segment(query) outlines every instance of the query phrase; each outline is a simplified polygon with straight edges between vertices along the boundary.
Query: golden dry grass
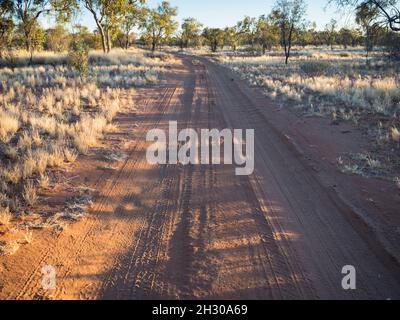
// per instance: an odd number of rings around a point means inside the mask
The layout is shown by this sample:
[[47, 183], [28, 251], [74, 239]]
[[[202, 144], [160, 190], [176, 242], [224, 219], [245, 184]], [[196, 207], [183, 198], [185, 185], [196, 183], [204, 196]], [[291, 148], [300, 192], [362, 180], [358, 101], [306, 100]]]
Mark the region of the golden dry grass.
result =
[[176, 60], [167, 54], [150, 55], [143, 50], [135, 49], [129, 51], [115, 50], [107, 56], [97, 51], [90, 53], [91, 73], [87, 78], [83, 78], [66, 64], [67, 55], [44, 52], [35, 55], [32, 65], [28, 65], [29, 55], [23, 52], [16, 52], [16, 68], [0, 67], [0, 167], [1, 189], [0, 208], [6, 208], [1, 211], [3, 222], [9, 221], [8, 217], [18, 213], [22, 205], [33, 206], [38, 200], [38, 189], [48, 189], [51, 180], [51, 169], [61, 168], [76, 162], [80, 153], [84, 154], [97, 145], [104, 134], [117, 129], [112, 122], [117, 113], [126, 106], [133, 106], [132, 91], [136, 87], [158, 83], [160, 74], [170, 65], [175, 64]]

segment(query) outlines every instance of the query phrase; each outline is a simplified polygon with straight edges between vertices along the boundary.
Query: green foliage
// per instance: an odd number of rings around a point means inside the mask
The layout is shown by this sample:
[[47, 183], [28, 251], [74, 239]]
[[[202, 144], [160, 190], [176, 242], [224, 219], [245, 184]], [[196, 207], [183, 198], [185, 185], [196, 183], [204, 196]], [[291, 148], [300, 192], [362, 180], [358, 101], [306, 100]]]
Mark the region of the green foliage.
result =
[[180, 27], [182, 28], [181, 41], [182, 46], [187, 48], [192, 45], [197, 44], [199, 43], [199, 39], [202, 27], [202, 24], [197, 21], [196, 19], [192, 18], [186, 18], [183, 22], [182, 26]]
[[40, 29], [39, 18], [45, 14], [52, 13], [56, 15], [57, 20], [62, 21], [67, 21], [71, 16], [74, 9], [76, 9], [77, 4], [76, 0], [34, 0], [36, 1], [28, 0], [20, 0], [14, 2], [14, 8], [16, 17], [21, 31], [22, 31], [23, 39], [26, 50], [32, 54], [34, 50], [40, 50], [43, 44], [44, 36], [43, 31]]
[[203, 36], [206, 40], [209, 45], [212, 52], [216, 52], [218, 48], [218, 46], [221, 46], [224, 42], [224, 31], [220, 29], [216, 28], [205, 28], [203, 32]]
[[87, 77], [89, 73], [89, 48], [84, 42], [74, 39], [71, 43], [68, 55], [68, 65], [74, 69], [77, 70], [81, 77]]
[[41, 26], [38, 21], [35, 21], [32, 25], [30, 31], [29, 39], [31, 52], [37, 51], [41, 51], [44, 49], [44, 45], [45, 37], [43, 28]]
[[236, 25], [235, 27], [227, 27], [224, 31], [224, 37], [223, 44], [231, 47], [233, 51], [236, 51], [241, 39], [241, 34], [238, 30]]
[[399, 34], [394, 32], [391, 32], [387, 34], [385, 39], [386, 49], [389, 54], [392, 58], [400, 59], [400, 36]]
[[93, 33], [89, 31], [88, 27], [80, 25], [75, 25], [74, 28], [73, 35], [72, 35], [75, 40], [75, 41], [79, 41], [84, 43], [91, 49], [101, 49], [101, 41], [99, 33], [97, 31]]
[[271, 21], [280, 29], [281, 35], [281, 44], [284, 49], [285, 57], [285, 63], [287, 64], [291, 54], [291, 50], [296, 29], [298, 29], [304, 23], [306, 11], [306, 4], [304, 0], [278, 0], [275, 4], [274, 8], [270, 16]]
[[331, 19], [329, 23], [325, 25], [325, 32], [324, 32], [326, 44], [329, 45], [333, 50], [333, 46], [337, 38], [337, 34], [336, 30], [337, 26], [337, 22], [335, 19]]
[[45, 49], [50, 51], [57, 52], [62, 52], [67, 50], [69, 46], [71, 39], [69, 32], [66, 31], [62, 25], [58, 25], [55, 27], [47, 30], [45, 36]]
[[121, 31], [120, 28], [123, 27], [127, 36], [136, 23], [137, 25], [138, 5], [144, 3], [144, 0], [115, 0], [111, 1], [107, 0], [82, 0], [85, 7], [92, 15], [95, 21], [100, 37], [103, 50], [106, 53], [110, 52], [113, 42]]
[[8, 49], [4, 54], [3, 56], [4, 66], [12, 70], [14, 70], [18, 65], [18, 60], [12, 49]]
[[13, 36], [14, 26], [12, 19], [6, 18], [0, 18], [0, 59], [2, 56], [4, 51], [8, 50], [10, 47]]
[[363, 3], [357, 8], [356, 15], [356, 23], [361, 26], [364, 32], [365, 36], [365, 48], [367, 52], [372, 51], [374, 47], [376, 40], [376, 33], [377, 29], [375, 24], [375, 20], [376, 20], [379, 14], [379, 9], [375, 6], [374, 6], [369, 3]]
[[272, 23], [269, 18], [263, 15], [258, 20], [256, 24], [256, 28], [255, 39], [262, 49], [262, 53], [265, 54], [267, 50], [271, 50], [273, 46], [278, 45], [280, 37], [280, 32], [278, 27]]
[[135, 36], [132, 32], [135, 26], [140, 26], [144, 22], [146, 17], [147, 11], [143, 5], [145, 1], [133, 2], [132, 0], [129, 4], [122, 22], [121, 29], [118, 31], [116, 39], [115, 39], [122, 49], [123, 48], [128, 49], [131, 44], [135, 40]]
[[173, 20], [177, 15], [178, 12], [176, 7], [172, 7], [169, 2], [165, 1], [155, 9], [148, 10], [147, 17], [142, 23], [141, 28], [145, 30], [143, 37], [144, 41], [151, 46], [153, 51], [161, 44], [171, 39], [174, 33], [178, 27], [178, 23]]
[[398, 5], [399, 4], [397, 0], [329, 0], [329, 2], [336, 2], [338, 5], [347, 9], [352, 6], [356, 8], [358, 12], [362, 7], [367, 8], [370, 13], [375, 12], [373, 17], [373, 21], [378, 24], [387, 26], [389, 28], [394, 32], [400, 32], [400, 11]]
[[8, 51], [10, 48], [14, 30], [14, 22], [12, 18], [14, 11], [14, 2], [11, 0], [0, 0], [0, 58], [2, 58], [4, 51]]

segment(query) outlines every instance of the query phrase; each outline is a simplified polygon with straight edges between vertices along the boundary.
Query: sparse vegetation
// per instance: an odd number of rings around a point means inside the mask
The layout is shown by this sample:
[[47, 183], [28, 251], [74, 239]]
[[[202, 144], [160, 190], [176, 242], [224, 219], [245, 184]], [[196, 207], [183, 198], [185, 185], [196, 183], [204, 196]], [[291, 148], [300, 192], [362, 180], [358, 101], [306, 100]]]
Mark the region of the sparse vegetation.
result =
[[328, 70], [330, 66], [329, 62], [325, 61], [307, 61], [300, 63], [299, 67], [301, 71], [306, 77], [310, 77], [312, 78], [325, 75]]
[[39, 178], [38, 183], [39, 187], [43, 189], [47, 189], [49, 187], [50, 183], [50, 179], [48, 175], [46, 174], [41, 174]]
[[[242, 3], [242, 9], [260, 10], [257, 16], [244, 16], [220, 28], [231, 3], [219, 1], [212, 9], [201, 3], [195, 10], [214, 9], [220, 19], [208, 27], [196, 19], [197, 11], [184, 18], [173, 3], [161, 0], [158, 4], [143, 0], [0, 0], [0, 299], [43, 299], [164, 298], [169, 299], [202, 298], [312, 299], [316, 298], [395, 299], [399, 297], [398, 271], [400, 234], [398, 214], [400, 195], [400, 0], [324, 0], [355, 11], [345, 13], [354, 20], [339, 19], [327, 5], [328, 14], [318, 15], [311, 0], [276, 0], [272, 3]], [[152, 314], [186, 313], [159, 305]], [[359, 270], [364, 288], [356, 290]], [[220, 310], [236, 314], [248, 312], [244, 310]]]
[[5, 256], [10, 255], [12, 255], [17, 252], [20, 247], [20, 244], [16, 241], [0, 241], [0, 256], [5, 255]]
[[12, 217], [8, 207], [0, 207], [0, 225], [5, 226], [9, 225], [10, 222]]
[[89, 71], [89, 48], [84, 42], [80, 41], [73, 41], [70, 46], [70, 50], [68, 54], [68, 64], [78, 72], [81, 77], [85, 77], [88, 75]]
[[[264, 57], [232, 56], [225, 56], [221, 54], [216, 57], [218, 61], [239, 74], [253, 85], [263, 88], [266, 95], [275, 100], [282, 106], [294, 104], [305, 116], [319, 116], [334, 117], [333, 124], [342, 121], [351, 121], [363, 128], [370, 137], [376, 141], [376, 145], [371, 147], [371, 151], [376, 159], [358, 159], [358, 162], [344, 165], [344, 171], [348, 172], [365, 174], [365, 168], [374, 171], [373, 175], [386, 176], [391, 179], [398, 169], [398, 154], [400, 135], [398, 129], [399, 123], [398, 114], [400, 106], [400, 95], [397, 64], [390, 64], [378, 53], [372, 54], [369, 64], [365, 64], [365, 52], [360, 49], [356, 49], [344, 51], [331, 51], [325, 48], [307, 48], [297, 50], [289, 65], [285, 66], [281, 58], [272, 53]], [[376, 170], [380, 168], [386, 167], [386, 170]], [[397, 150], [392, 152], [393, 146]]]
[[391, 136], [394, 142], [396, 142], [398, 145], [399, 147], [400, 141], [400, 131], [396, 128], [398, 127], [392, 127], [391, 130]]
[[22, 196], [25, 202], [28, 206], [32, 206], [36, 203], [38, 198], [37, 195], [36, 188], [34, 184], [30, 179], [29, 181], [27, 181], [24, 187]]
[[[21, 52], [16, 52], [15, 68], [11, 69], [0, 62], [3, 66], [0, 70], [0, 169], [1, 183], [0, 224], [9, 224], [12, 218], [41, 201], [39, 195], [41, 191], [49, 188], [53, 176], [57, 171], [76, 162], [79, 154], [87, 154], [91, 148], [96, 146], [104, 133], [116, 130], [112, 122], [117, 113], [126, 106], [132, 105], [132, 88], [157, 83], [160, 75], [166, 68], [176, 61], [168, 55], [162, 53], [151, 57], [144, 51], [137, 49], [127, 51], [115, 50], [107, 55], [97, 52], [92, 52], [86, 56], [87, 51], [78, 46], [72, 48], [69, 55], [61, 53], [47, 53], [37, 54], [29, 65], [30, 56]], [[6, 253], [13, 251], [18, 246], [9, 243], [2, 246]]]

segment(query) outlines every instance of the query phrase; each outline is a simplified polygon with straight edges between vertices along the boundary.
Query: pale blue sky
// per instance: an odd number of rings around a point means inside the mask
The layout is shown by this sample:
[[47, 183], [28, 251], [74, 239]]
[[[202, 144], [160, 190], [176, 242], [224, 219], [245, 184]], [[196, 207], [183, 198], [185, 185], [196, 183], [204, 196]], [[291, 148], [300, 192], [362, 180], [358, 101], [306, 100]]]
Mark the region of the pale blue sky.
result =
[[[246, 15], [253, 17], [257, 17], [263, 14], [268, 14], [271, 10], [276, 0], [170, 0], [171, 4], [179, 8], [179, 19], [190, 16], [195, 18], [207, 26], [214, 27], [221, 27], [232, 26]], [[328, 0], [306, 0], [308, 8], [308, 20], [317, 22], [318, 26], [324, 26], [335, 14], [336, 8], [331, 6], [324, 10], [327, 4]], [[155, 6], [161, 1], [157, 0], [148, 0], [149, 6]]]
[[[178, 19], [180, 23], [185, 17], [191, 17], [195, 18], [206, 26], [213, 27], [223, 27], [235, 25], [237, 21], [241, 20], [245, 16], [257, 17], [263, 14], [269, 14], [276, 0], [170, 0], [171, 5], [178, 7], [179, 12]], [[338, 13], [335, 7], [331, 5], [327, 7], [328, 0], [306, 0], [308, 17], [306, 18], [311, 22], [316, 22], [319, 29], [323, 29], [325, 25], [330, 19], [334, 18], [338, 20], [340, 25], [352, 23], [352, 20], [348, 14]], [[92, 16], [88, 14], [84, 8], [80, 17], [82, 24], [87, 26], [92, 30], [96, 29]], [[153, 7], [157, 6], [162, 0], [147, 0], [148, 6]], [[49, 25], [49, 21], [43, 21], [45, 25]]]

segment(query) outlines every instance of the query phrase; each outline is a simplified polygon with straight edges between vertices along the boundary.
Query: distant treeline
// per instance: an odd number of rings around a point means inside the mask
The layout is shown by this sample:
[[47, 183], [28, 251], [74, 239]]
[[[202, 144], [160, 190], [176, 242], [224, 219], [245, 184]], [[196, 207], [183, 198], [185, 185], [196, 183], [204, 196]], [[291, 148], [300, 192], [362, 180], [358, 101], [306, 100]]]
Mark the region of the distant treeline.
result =
[[[69, 50], [72, 43], [80, 42], [91, 49], [99, 49], [107, 53], [114, 47], [128, 48], [134, 44], [148, 45], [153, 51], [164, 45], [174, 45], [183, 48], [209, 46], [212, 51], [216, 51], [220, 48], [229, 47], [235, 52], [240, 46], [246, 45], [255, 53], [264, 54], [268, 51], [277, 48], [283, 48], [288, 62], [293, 46], [315, 46], [326, 45], [331, 47], [340, 46], [344, 48], [359, 46], [364, 46], [368, 52], [378, 46], [387, 48], [390, 53], [396, 55], [400, 52], [399, 19], [396, 1], [378, 1], [366, 0], [362, 1], [330, 0], [340, 5], [353, 4], [356, 26], [338, 28], [336, 20], [327, 21], [323, 30], [318, 30], [315, 24], [306, 20], [306, 5], [304, 0], [277, 0], [271, 12], [259, 17], [246, 17], [233, 26], [222, 29], [205, 27], [194, 18], [186, 18], [180, 26], [175, 20], [179, 9], [165, 1], [155, 8], [146, 7], [146, 0], [133, 0], [117, 1], [93, 0], [0, 0], [0, 57], [12, 49], [24, 49], [32, 54], [36, 51], [47, 50], [57, 52]], [[98, 28], [93, 32], [78, 23], [73, 23], [76, 19], [76, 12], [86, 9]], [[40, 23], [41, 19], [51, 15], [56, 21], [55, 26], [45, 30]]]

